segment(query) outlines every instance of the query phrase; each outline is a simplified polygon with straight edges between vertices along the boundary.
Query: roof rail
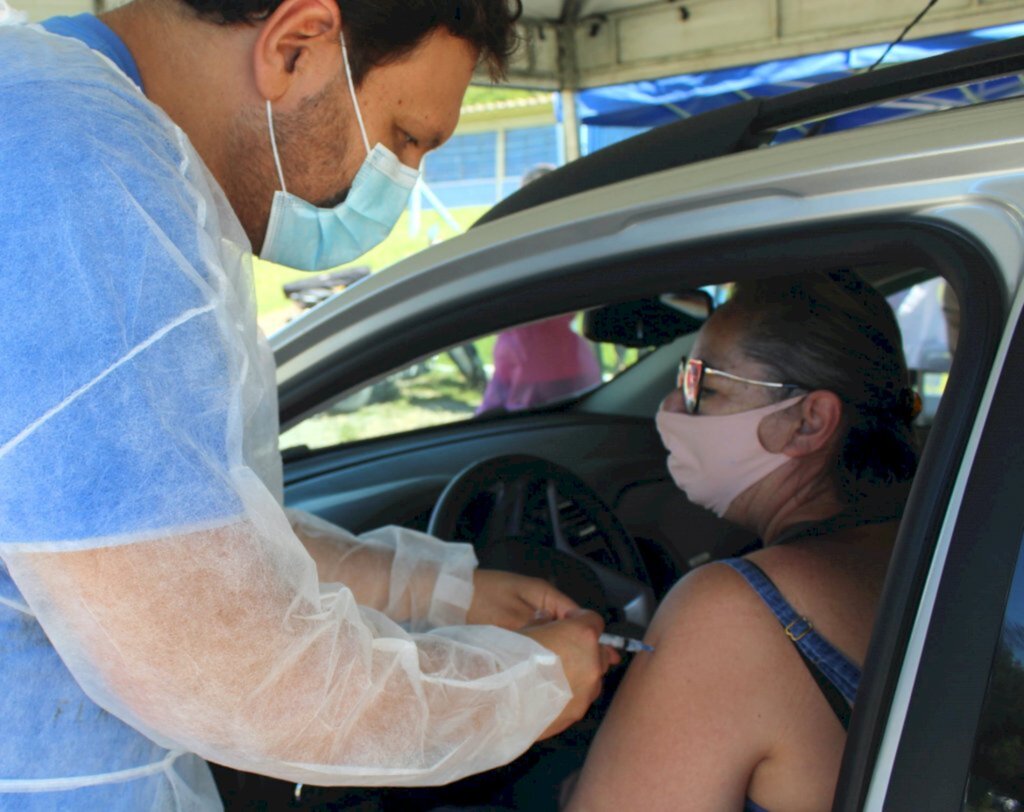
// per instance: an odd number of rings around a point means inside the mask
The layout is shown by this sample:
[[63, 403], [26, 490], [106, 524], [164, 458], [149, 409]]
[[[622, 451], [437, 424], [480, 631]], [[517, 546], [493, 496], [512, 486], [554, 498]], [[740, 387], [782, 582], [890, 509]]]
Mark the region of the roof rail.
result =
[[867, 106], [991, 78], [1024, 72], [1024, 37], [989, 43], [862, 73], [778, 96], [765, 99], [754, 125], [758, 131], [764, 132], [836, 115]]

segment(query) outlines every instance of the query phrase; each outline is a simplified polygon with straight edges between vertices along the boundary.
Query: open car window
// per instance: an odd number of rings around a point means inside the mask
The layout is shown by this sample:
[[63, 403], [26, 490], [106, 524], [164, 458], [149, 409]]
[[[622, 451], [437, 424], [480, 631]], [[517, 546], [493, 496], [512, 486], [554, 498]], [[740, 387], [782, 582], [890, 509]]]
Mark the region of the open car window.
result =
[[[608, 383], [649, 353], [652, 348], [591, 341], [582, 336], [583, 312], [573, 312], [516, 326], [437, 353], [336, 400], [280, 435], [281, 449], [304, 447], [310, 451], [467, 420], [483, 420], [499, 415], [550, 406], [575, 399]], [[945, 281], [936, 276], [887, 289], [888, 298], [900, 325], [911, 383], [923, 402], [917, 425], [927, 428], [933, 418], [946, 383], [956, 339], [947, 326], [958, 319], [957, 303]], [[719, 285], [705, 289], [719, 305], [730, 297], [732, 285]]]
[[581, 313], [571, 312], [547, 319], [519, 325], [437, 353], [343, 397], [281, 434], [281, 449], [303, 446], [312, 450], [466, 420], [483, 419], [502, 414], [545, 407], [576, 398], [610, 381], [638, 361], [647, 350], [589, 341], [580, 335]]
[[904, 352], [913, 387], [921, 399], [922, 409], [918, 419], [919, 425], [929, 425], [932, 421], [945, 388], [959, 329], [959, 306], [951, 289], [942, 277], [934, 277], [891, 294], [887, 298], [896, 315], [903, 338]]

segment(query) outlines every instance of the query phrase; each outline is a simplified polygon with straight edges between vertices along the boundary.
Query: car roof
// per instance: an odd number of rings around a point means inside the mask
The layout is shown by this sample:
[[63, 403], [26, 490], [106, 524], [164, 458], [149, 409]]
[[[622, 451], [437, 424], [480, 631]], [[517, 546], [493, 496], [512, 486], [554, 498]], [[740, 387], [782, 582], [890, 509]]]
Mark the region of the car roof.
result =
[[540, 205], [618, 182], [770, 144], [779, 130], [892, 100], [1024, 71], [1024, 36], [972, 47], [924, 59], [871, 71], [774, 97], [751, 99], [647, 131], [571, 162], [529, 184], [495, 205], [476, 221], [474, 228]]

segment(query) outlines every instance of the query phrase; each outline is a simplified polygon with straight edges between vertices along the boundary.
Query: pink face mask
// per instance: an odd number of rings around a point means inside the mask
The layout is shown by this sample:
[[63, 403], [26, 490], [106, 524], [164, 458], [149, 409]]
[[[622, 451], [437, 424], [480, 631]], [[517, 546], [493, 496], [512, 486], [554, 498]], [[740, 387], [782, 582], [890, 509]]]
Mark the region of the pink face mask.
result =
[[774, 471], [790, 459], [786, 454], [768, 452], [758, 439], [758, 428], [763, 418], [799, 402], [803, 395], [761, 408], [725, 416], [691, 415], [658, 409], [656, 424], [663, 443], [669, 452], [668, 467], [674, 481], [692, 502], [710, 509], [721, 517], [739, 494]]

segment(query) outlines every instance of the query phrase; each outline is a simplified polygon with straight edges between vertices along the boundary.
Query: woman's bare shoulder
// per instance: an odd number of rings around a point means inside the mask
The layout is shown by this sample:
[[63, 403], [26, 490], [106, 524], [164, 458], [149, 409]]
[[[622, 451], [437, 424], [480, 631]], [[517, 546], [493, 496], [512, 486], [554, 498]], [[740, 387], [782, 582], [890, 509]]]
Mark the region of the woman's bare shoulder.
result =
[[690, 572], [673, 587], [660, 606], [647, 636], [652, 645], [660, 645], [668, 651], [676, 651], [694, 668], [694, 653], [701, 652], [704, 656], [698, 661], [711, 671], [717, 668], [724, 657], [736, 665], [742, 664], [736, 660], [756, 660], [768, 648], [765, 644], [766, 634], [774, 631], [777, 623], [759, 596], [735, 570], [723, 563], [710, 563]]
[[891, 552], [892, 536], [882, 532], [846, 534], [765, 548], [749, 555], [749, 559], [761, 567], [795, 611], [813, 622], [817, 630], [855, 662], [863, 662]]
[[654, 652], [635, 655], [590, 753], [572, 809], [634, 808], [642, 804], [657, 808], [677, 808], [681, 798], [689, 809], [740, 809], [746, 790], [757, 765], [770, 758], [783, 722], [775, 710], [771, 690], [763, 678], [767, 665], [756, 648], [764, 642], [763, 624], [768, 623], [757, 605], [758, 597], [733, 570], [720, 564], [708, 564], [682, 578], [663, 601], [645, 639], [654, 646]]

